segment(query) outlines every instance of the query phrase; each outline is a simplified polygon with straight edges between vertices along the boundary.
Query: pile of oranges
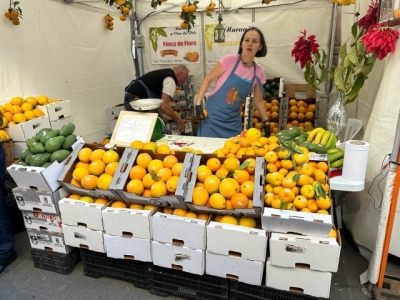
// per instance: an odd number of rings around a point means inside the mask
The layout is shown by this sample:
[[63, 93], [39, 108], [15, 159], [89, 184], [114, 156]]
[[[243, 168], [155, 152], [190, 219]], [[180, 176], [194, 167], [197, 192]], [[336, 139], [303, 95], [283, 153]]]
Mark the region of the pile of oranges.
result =
[[211, 2], [208, 6], [205, 7], [206, 16], [212, 17], [212, 13], [215, 9], [216, 3], [212, 1]]
[[130, 10], [129, 7], [122, 5], [120, 5], [119, 9], [121, 13], [120, 19], [121, 21], [125, 21], [126, 20], [128, 15], [129, 15]]
[[314, 128], [312, 122], [309, 121], [314, 118], [315, 114], [316, 104], [313, 103], [309, 104], [305, 101], [301, 100], [291, 99], [289, 101], [288, 116], [289, 120], [286, 127], [289, 128], [293, 126], [297, 126], [304, 131], [310, 131]]
[[9, 19], [13, 24], [14, 25], [18, 25], [20, 24], [19, 17], [22, 16], [21, 11], [17, 9], [13, 9], [11, 8], [6, 12], [5, 13], [5, 17]]
[[329, 210], [331, 206], [331, 201], [328, 195], [329, 190], [328, 177], [328, 164], [324, 161], [310, 161], [308, 149], [304, 147], [297, 147], [301, 152], [297, 151], [291, 156], [288, 149], [277, 149], [267, 152], [265, 156], [267, 173], [266, 179], [264, 203], [273, 208], [325, 214], [329, 214]]
[[60, 100], [50, 100], [46, 95], [42, 95], [36, 98], [34, 97], [29, 97], [25, 99], [21, 97], [14, 97], [8, 102], [4, 106], [0, 105], [0, 111], [3, 116], [3, 126], [6, 127], [8, 125], [21, 123], [35, 118], [44, 116], [43, 111], [35, 107], [38, 105], [45, 105], [52, 102], [57, 102]]
[[113, 22], [114, 18], [108, 14], [104, 16], [105, 26], [105, 28], [111, 31], [113, 30], [113, 24], [114, 24]]
[[181, 13], [177, 16], [183, 20], [180, 24], [181, 28], [190, 30], [194, 25], [194, 22], [196, 18], [196, 14], [198, 1], [194, 1], [192, 4], [189, 0], [188, 3], [182, 5], [181, 9]]
[[78, 161], [75, 165], [70, 183], [78, 188], [82, 188], [88, 190], [100, 189], [101, 190], [107, 190], [117, 169], [120, 158], [118, 152], [112, 149], [106, 150], [100, 148], [93, 150], [88, 147], [83, 147], [78, 153]]

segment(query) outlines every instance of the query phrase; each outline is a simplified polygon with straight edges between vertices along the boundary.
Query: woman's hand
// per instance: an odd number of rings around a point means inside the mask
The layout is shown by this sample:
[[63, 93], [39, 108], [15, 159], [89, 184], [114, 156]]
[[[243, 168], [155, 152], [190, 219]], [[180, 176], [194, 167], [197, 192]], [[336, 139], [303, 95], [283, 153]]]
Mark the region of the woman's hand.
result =
[[201, 105], [196, 105], [195, 109], [196, 111], [196, 115], [200, 120], [204, 120], [205, 119], [205, 115], [203, 111], [203, 109]]

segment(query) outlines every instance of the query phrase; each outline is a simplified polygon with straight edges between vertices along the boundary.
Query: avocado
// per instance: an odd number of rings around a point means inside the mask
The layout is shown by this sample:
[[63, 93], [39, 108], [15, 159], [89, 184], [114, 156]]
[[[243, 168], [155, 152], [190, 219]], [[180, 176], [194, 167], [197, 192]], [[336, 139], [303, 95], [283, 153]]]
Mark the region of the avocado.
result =
[[20, 159], [24, 161], [25, 161], [25, 159], [29, 153], [31, 153], [29, 149], [25, 149], [25, 151], [24, 149], [20, 155]]
[[30, 159], [34, 154], [30, 152], [31, 153], [28, 153], [24, 160], [24, 162], [28, 165], [30, 165]]
[[52, 153], [50, 158], [50, 162], [52, 162], [56, 161], [60, 163], [66, 158], [69, 156], [70, 152], [69, 150], [61, 149]]
[[33, 142], [29, 148], [29, 149], [32, 154], [43, 153], [45, 152], [45, 148], [44, 145], [39, 142]]
[[271, 89], [271, 85], [267, 83], [266, 85], [265, 83], [264, 90], [266, 91], [270, 91]]
[[63, 125], [60, 129], [59, 135], [62, 136], [66, 137], [67, 136], [73, 133], [75, 129], [75, 125], [72, 123], [67, 123]]
[[49, 128], [42, 128], [36, 135], [36, 141], [39, 142], [43, 134], [44, 135], [47, 131], [51, 131], [53, 129]]
[[45, 132], [40, 139], [40, 141], [44, 146], [45, 144], [50, 138], [58, 136], [60, 130], [56, 129], [58, 130], [53, 130]]
[[61, 147], [63, 149], [67, 150], [71, 150], [72, 146], [76, 141], [76, 136], [75, 134], [71, 134], [67, 136], [66, 137]]
[[35, 136], [33, 137], [32, 137], [26, 140], [26, 146], [29, 148], [32, 143], [37, 141], [36, 138], [36, 136]]
[[278, 89], [274, 91], [272, 95], [274, 97], [279, 97], [279, 89]]
[[65, 137], [63, 136], [55, 136], [57, 137], [53, 137], [48, 140], [47, 141], [45, 145], [45, 150], [50, 153], [52, 153], [60, 149], [65, 139]]
[[46, 152], [47, 153], [40, 153], [33, 155], [30, 159], [30, 165], [33, 166], [39, 167], [43, 165], [45, 163], [49, 161], [50, 159], [51, 154]]

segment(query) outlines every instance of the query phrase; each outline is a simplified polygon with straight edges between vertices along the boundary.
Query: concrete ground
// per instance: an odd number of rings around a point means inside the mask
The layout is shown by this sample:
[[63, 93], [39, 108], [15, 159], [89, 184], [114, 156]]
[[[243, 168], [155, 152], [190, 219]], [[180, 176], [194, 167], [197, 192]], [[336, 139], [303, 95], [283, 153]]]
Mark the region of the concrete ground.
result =
[[[159, 299], [164, 298], [152, 294], [146, 290], [137, 288], [131, 283], [120, 280], [102, 276], [97, 279], [84, 275], [82, 262], [78, 263], [71, 274], [64, 275], [34, 267], [31, 255], [30, 246], [26, 231], [15, 233], [17, 258], [0, 276], [0, 299], [14, 300], [23, 300], [27, 299], [44, 300], [64, 299], [73, 300], [83, 299], [87, 300], [102, 299]], [[338, 272], [333, 274], [331, 288], [331, 299], [340, 299], [353, 300], [372, 299], [365, 288], [361, 287], [359, 283], [359, 275], [367, 269], [368, 263], [359, 253], [348, 232], [343, 229], [342, 234], [343, 241]], [[386, 273], [400, 276], [400, 260], [395, 257], [390, 257]], [[170, 295], [167, 299], [182, 299]]]

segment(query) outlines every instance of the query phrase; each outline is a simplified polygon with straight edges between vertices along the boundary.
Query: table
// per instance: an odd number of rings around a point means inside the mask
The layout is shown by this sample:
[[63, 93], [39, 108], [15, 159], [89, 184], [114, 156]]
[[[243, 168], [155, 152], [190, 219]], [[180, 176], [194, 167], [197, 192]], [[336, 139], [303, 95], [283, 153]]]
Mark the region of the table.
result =
[[157, 145], [166, 144], [173, 150], [181, 150], [182, 148], [189, 147], [195, 150], [200, 150], [204, 153], [212, 153], [216, 150], [223, 148], [224, 144], [227, 139], [221, 138], [200, 137], [194, 136], [167, 135], [166, 134], [163, 138], [157, 141]]
[[348, 179], [342, 176], [336, 176], [329, 179], [330, 187], [335, 209], [337, 225], [340, 230], [342, 227], [342, 213], [341, 208], [342, 210], [341, 204], [345, 196], [349, 192], [359, 192], [364, 190], [365, 180], [354, 180]]

